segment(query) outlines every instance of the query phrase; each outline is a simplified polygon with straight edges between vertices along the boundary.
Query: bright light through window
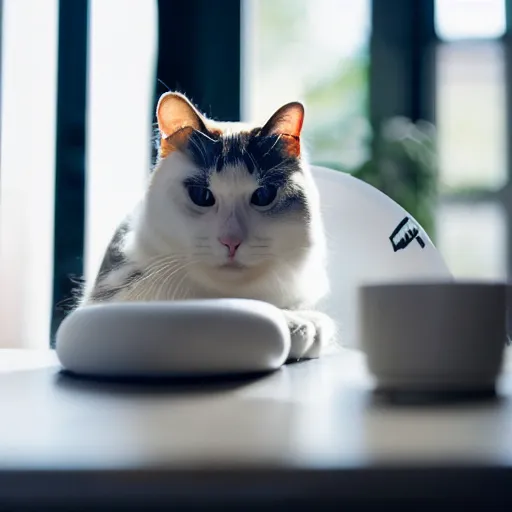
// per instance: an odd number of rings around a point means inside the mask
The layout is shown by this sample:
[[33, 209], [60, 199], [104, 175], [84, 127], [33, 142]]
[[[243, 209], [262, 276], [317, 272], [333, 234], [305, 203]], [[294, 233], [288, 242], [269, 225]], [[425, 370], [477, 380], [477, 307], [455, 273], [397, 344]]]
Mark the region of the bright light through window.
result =
[[506, 21], [505, 0], [436, 0], [435, 5], [435, 20], [436, 32], [440, 38], [447, 41], [449, 40], [495, 38], [501, 37], [505, 33], [506, 27]]
[[56, 111], [58, 11], [58, 0], [4, 0], [2, 16], [1, 161], [0, 211], [0, 347], [48, 348], [52, 294], [54, 185], [55, 175], [55, 133]]
[[85, 275], [87, 279], [93, 279], [99, 267], [105, 250], [118, 224], [132, 209], [143, 193], [150, 166], [150, 144], [153, 94], [155, 81], [154, 66], [156, 55], [157, 18], [156, 3], [145, 0], [92, 0], [90, 11], [90, 31], [87, 134], [87, 163], [85, 259]]
[[[55, 134], [57, 86], [58, 0], [3, 0], [2, 43], [0, 234], [0, 347], [48, 348], [52, 299], [53, 224], [55, 173]], [[90, 40], [88, 74], [87, 120], [86, 233], [85, 274], [90, 278], [97, 269], [109, 240], [118, 222], [132, 207], [143, 192], [150, 165], [150, 128], [155, 77], [157, 14], [156, 3], [148, 0], [90, 0]]]

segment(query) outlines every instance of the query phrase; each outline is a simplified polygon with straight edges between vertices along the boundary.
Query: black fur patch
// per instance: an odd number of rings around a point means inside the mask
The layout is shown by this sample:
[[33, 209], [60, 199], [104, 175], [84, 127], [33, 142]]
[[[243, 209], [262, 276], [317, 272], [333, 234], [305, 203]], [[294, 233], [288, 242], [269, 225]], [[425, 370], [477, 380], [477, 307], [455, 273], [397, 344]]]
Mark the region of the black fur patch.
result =
[[271, 185], [282, 190], [281, 199], [269, 210], [264, 212], [269, 215], [281, 213], [300, 213], [306, 222], [309, 218], [309, 209], [305, 191], [289, 185], [290, 176], [301, 170], [300, 159], [290, 155], [288, 147], [288, 141], [279, 135], [263, 135], [262, 129], [258, 128], [248, 132], [241, 132], [229, 135], [195, 132], [190, 137], [187, 148], [187, 152], [201, 172], [186, 180], [185, 185], [196, 185], [208, 187], [210, 175], [215, 172], [222, 173], [226, 166], [243, 166], [249, 173], [254, 175], [261, 186], [266, 185]]
[[206, 135], [200, 132], [194, 132], [189, 140], [187, 151], [198, 168], [204, 171], [206, 180], [211, 172], [222, 172], [226, 166], [232, 166], [243, 165], [250, 174], [257, 173], [257, 177], [261, 182], [281, 186], [285, 183], [291, 174], [300, 170], [300, 163], [298, 159], [289, 156], [285, 143], [278, 135], [262, 136], [260, 128], [249, 132], [242, 132], [231, 135]]
[[121, 287], [109, 288], [105, 288], [103, 289], [96, 286], [90, 296], [90, 300], [95, 302], [106, 301], [111, 299], [122, 289]]
[[217, 165], [218, 159], [222, 152], [222, 141], [217, 137], [206, 135], [198, 131], [194, 131], [188, 141], [187, 152], [198, 168], [209, 171]]
[[[140, 271], [135, 271], [128, 275], [124, 282], [120, 285], [115, 287], [104, 287], [98, 286], [98, 281], [97, 281], [94, 289], [91, 294], [90, 299], [97, 302], [102, 301], [110, 300], [119, 292], [128, 286], [132, 284], [144, 274]], [[99, 280], [103, 274], [99, 274]]]
[[121, 249], [122, 243], [129, 230], [129, 226], [127, 221], [123, 221], [117, 229], [113, 236], [113, 237], [108, 246], [100, 267], [99, 274], [99, 278], [117, 268], [125, 262], [125, 256]]
[[282, 197], [270, 211], [271, 214], [288, 213], [294, 212], [302, 214], [304, 220], [309, 222], [310, 216], [306, 194], [301, 190], [285, 190]]

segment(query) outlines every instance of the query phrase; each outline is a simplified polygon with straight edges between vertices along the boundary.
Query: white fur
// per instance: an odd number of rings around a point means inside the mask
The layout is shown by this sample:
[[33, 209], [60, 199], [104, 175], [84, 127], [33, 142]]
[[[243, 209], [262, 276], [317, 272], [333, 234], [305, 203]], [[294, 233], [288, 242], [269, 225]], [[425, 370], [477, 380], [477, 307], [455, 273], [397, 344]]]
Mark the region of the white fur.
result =
[[[111, 300], [121, 301], [152, 300], [178, 300], [200, 298], [235, 297], [263, 300], [285, 310], [310, 310], [328, 291], [326, 264], [326, 246], [319, 202], [319, 194], [308, 166], [293, 176], [296, 185], [307, 192], [311, 221], [306, 223], [300, 215], [264, 215], [250, 204], [250, 197], [258, 185], [256, 179], [243, 168], [226, 168], [220, 173], [212, 173], [210, 186], [217, 203], [206, 211], [199, 212], [188, 196], [183, 181], [197, 171], [191, 161], [179, 152], [174, 152], [159, 162], [153, 174], [145, 196], [130, 217], [131, 230], [123, 242], [123, 249], [128, 263], [109, 273], [100, 283], [101, 288], [113, 288], [121, 286], [131, 272], [142, 269], [144, 275], [130, 286], [123, 287]], [[290, 358], [316, 357], [323, 342], [321, 332], [331, 331], [327, 316], [314, 312], [286, 311], [292, 331], [293, 347]], [[244, 239], [238, 251], [236, 260], [243, 268], [226, 268], [222, 266], [227, 262], [226, 247], [219, 242], [218, 238], [233, 230], [243, 232]], [[91, 293], [85, 293], [82, 304], [92, 303]]]

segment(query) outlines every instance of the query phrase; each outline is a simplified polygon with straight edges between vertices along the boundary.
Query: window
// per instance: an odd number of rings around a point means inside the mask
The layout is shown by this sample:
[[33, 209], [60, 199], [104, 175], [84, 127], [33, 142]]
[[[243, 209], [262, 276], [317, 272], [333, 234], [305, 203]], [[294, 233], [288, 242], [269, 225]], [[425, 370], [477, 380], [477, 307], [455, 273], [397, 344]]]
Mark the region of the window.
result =
[[58, 12], [58, 0], [3, 0], [1, 51], [2, 55], [1, 128], [0, 243], [0, 346], [47, 347], [48, 343], [52, 297], [54, 179], [55, 175], [55, 144]]
[[437, 69], [436, 104], [439, 145], [441, 206], [438, 211], [438, 244], [450, 267], [458, 277], [504, 279], [507, 274], [507, 227], [506, 211], [500, 202], [501, 192], [508, 182], [506, 85], [504, 47], [500, 38], [505, 32], [505, 2], [501, 0], [436, 0], [436, 31], [440, 39], [436, 54]]
[[264, 122], [280, 105], [296, 99], [307, 103], [304, 137], [313, 163], [350, 170], [362, 163], [368, 155], [369, 122], [367, 112], [370, 21], [370, 0], [321, 0], [314, 2], [307, 0], [246, 0], [243, 5], [245, 36], [243, 79], [243, 118]]
[[[208, 112], [222, 119], [237, 118], [241, 106], [242, 120], [265, 121], [276, 108], [295, 98], [308, 104], [304, 134], [312, 163], [350, 172], [363, 167], [370, 156], [370, 120], [374, 125], [400, 115], [416, 120], [427, 118], [433, 109], [428, 104], [434, 86], [439, 142], [440, 167], [436, 241], [456, 275], [464, 277], [504, 278], [512, 265], [511, 214], [509, 192], [509, 92], [507, 84], [505, 0], [435, 0], [423, 2], [396, 0], [392, 13], [385, 2], [366, 0], [224, 0], [224, 12], [214, 3], [201, 0], [171, 3], [154, 0], [89, 0], [89, 34], [87, 96], [86, 171], [85, 190], [76, 191], [85, 197], [84, 238], [84, 274], [90, 278], [97, 271], [104, 249], [118, 222], [140, 195], [150, 167], [150, 134], [157, 67], [169, 70], [164, 80], [169, 87], [183, 89]], [[47, 347], [52, 307], [54, 203], [59, 191], [55, 190], [59, 5], [73, 6], [75, 0], [3, 0], [1, 53], [2, 71], [0, 226], [0, 346]], [[185, 58], [167, 66], [167, 51], [189, 33], [196, 34]], [[165, 24], [170, 28], [165, 50], [157, 62], [159, 4], [165, 7]], [[429, 84], [424, 57], [435, 37], [436, 84]], [[209, 78], [218, 71], [217, 57], [224, 50], [225, 70], [215, 81]], [[413, 183], [409, 196], [418, 203]], [[390, 181], [388, 193], [400, 189]]]
[[[59, 0], [4, 0], [2, 26], [2, 71], [0, 231], [0, 347], [48, 348], [52, 304], [54, 207]], [[149, 170], [151, 112], [154, 88], [154, 62], [156, 50], [156, 3], [144, 0], [90, 0], [89, 19], [88, 109], [86, 199], [85, 274], [90, 277], [98, 267], [106, 244], [120, 218], [136, 200]]]
[[486, 39], [495, 39], [504, 35], [506, 30], [506, 12], [504, 0], [435, 0], [435, 25], [438, 36], [444, 41], [452, 41]]

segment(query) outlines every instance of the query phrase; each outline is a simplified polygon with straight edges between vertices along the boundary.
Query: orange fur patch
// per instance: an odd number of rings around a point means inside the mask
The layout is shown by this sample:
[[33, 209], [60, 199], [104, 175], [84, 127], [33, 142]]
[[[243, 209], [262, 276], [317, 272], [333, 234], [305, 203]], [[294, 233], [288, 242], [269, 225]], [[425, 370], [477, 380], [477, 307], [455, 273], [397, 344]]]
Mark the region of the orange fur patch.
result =
[[301, 151], [300, 138], [295, 136], [289, 135], [284, 135], [280, 138], [284, 143], [284, 150], [289, 157], [294, 158], [299, 158]]
[[[164, 137], [161, 138], [160, 149], [159, 153], [161, 158], [164, 158], [176, 151], [185, 149], [189, 139], [195, 129], [186, 126], [175, 132], [172, 136], [164, 138]], [[208, 126], [206, 128], [205, 134], [214, 139], [218, 139], [223, 135], [223, 131], [219, 128], [212, 128]]]

